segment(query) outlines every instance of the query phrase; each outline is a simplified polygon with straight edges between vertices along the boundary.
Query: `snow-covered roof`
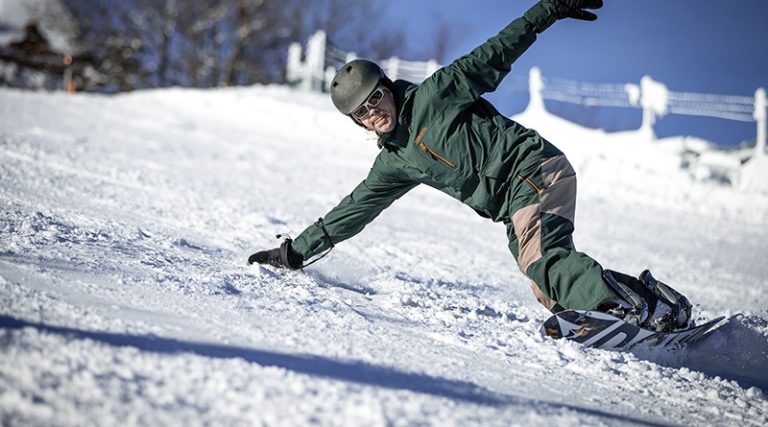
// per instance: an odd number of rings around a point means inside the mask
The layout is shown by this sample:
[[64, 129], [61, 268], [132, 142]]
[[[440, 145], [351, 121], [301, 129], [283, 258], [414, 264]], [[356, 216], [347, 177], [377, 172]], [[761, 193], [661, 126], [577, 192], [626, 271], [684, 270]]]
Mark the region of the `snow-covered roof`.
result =
[[21, 40], [24, 36], [24, 28], [28, 23], [36, 22], [41, 33], [45, 36], [53, 51], [64, 53], [73, 51], [73, 40], [76, 27], [72, 16], [60, 0], [0, 0], [0, 46], [5, 46], [12, 42]]

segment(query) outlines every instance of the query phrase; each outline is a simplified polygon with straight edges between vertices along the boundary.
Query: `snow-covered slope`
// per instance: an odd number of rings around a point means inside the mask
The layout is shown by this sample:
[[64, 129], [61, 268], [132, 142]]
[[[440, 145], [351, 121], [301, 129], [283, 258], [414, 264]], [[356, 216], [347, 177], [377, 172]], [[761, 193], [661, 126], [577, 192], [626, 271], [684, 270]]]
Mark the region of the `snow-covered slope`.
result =
[[326, 98], [273, 87], [215, 91], [163, 90], [113, 96], [46, 94], [0, 89], [0, 422], [4, 425], [621, 425], [625, 424], [764, 425], [768, 422], [768, 272], [768, 195], [697, 182], [679, 168], [679, 143], [649, 143], [630, 133], [615, 135], [583, 129], [538, 112], [518, 117], [565, 149], [581, 176], [575, 243], [606, 266], [635, 274], [645, 267], [691, 297], [701, 318], [742, 313], [695, 348], [671, 353], [614, 353], [542, 338], [537, 330], [547, 314], [535, 301], [507, 249], [503, 226], [485, 221], [460, 204], [429, 188], [417, 188], [392, 206], [358, 236], [338, 246], [331, 255], [301, 273], [244, 265], [251, 251], [277, 246], [276, 232], [297, 233], [330, 209], [365, 176], [376, 151], [374, 140], [333, 110]]

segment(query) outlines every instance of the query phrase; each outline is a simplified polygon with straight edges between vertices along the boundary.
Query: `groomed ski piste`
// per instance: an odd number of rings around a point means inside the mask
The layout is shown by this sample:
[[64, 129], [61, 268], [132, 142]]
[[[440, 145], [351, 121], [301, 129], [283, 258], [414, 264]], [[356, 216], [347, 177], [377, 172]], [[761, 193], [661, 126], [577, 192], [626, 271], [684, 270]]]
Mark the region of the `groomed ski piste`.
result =
[[283, 426], [701, 425], [765, 426], [768, 421], [768, 193], [698, 180], [680, 165], [685, 138], [651, 141], [637, 132], [610, 133], [584, 128], [532, 109], [514, 118], [536, 129], [566, 152], [580, 176], [575, 245], [609, 268], [636, 274], [646, 268], [691, 298], [698, 319], [737, 315], [696, 346], [680, 351], [609, 352], [542, 337], [538, 329], [549, 314], [538, 305], [507, 247], [504, 225], [489, 222], [442, 193], [422, 185], [398, 201], [356, 237], [338, 245], [327, 258], [297, 273], [245, 264], [249, 253], [278, 246], [277, 233], [296, 235], [338, 203], [364, 178], [377, 152], [375, 139], [334, 110], [327, 95], [298, 93], [284, 87], [257, 87], [236, 89], [144, 91], [116, 96], [31, 92], [0, 88], [0, 422], [4, 426], [247, 425]]

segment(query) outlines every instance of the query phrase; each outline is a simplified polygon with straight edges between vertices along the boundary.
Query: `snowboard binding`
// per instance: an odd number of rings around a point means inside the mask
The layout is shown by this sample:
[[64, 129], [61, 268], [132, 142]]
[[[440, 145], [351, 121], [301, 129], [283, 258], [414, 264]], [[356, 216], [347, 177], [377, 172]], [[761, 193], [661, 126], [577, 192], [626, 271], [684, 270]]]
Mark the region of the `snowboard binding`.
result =
[[652, 276], [649, 270], [645, 270], [636, 278], [611, 270], [604, 270], [602, 275], [604, 280], [617, 295], [602, 302], [598, 305], [597, 310], [615, 316], [644, 329], [666, 332], [693, 326], [690, 322], [691, 316], [691, 305], [687, 298], [664, 283], [657, 280]]

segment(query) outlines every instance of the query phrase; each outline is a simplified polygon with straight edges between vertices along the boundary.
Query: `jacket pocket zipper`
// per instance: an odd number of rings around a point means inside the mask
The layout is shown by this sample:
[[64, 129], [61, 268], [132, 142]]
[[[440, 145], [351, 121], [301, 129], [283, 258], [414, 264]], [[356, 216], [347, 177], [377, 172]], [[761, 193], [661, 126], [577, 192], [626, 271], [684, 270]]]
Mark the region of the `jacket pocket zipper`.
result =
[[422, 128], [415, 140], [415, 143], [423, 150], [429, 154], [434, 158], [439, 160], [451, 168], [455, 168], [456, 166], [445, 158], [436, 153], [427, 146], [427, 145], [420, 141], [422, 137], [426, 131], [426, 128]]
[[517, 178], [521, 181], [527, 182], [537, 193], [542, 193], [543, 189], [538, 187], [530, 178], [522, 176], [523, 175], [518, 175]]

